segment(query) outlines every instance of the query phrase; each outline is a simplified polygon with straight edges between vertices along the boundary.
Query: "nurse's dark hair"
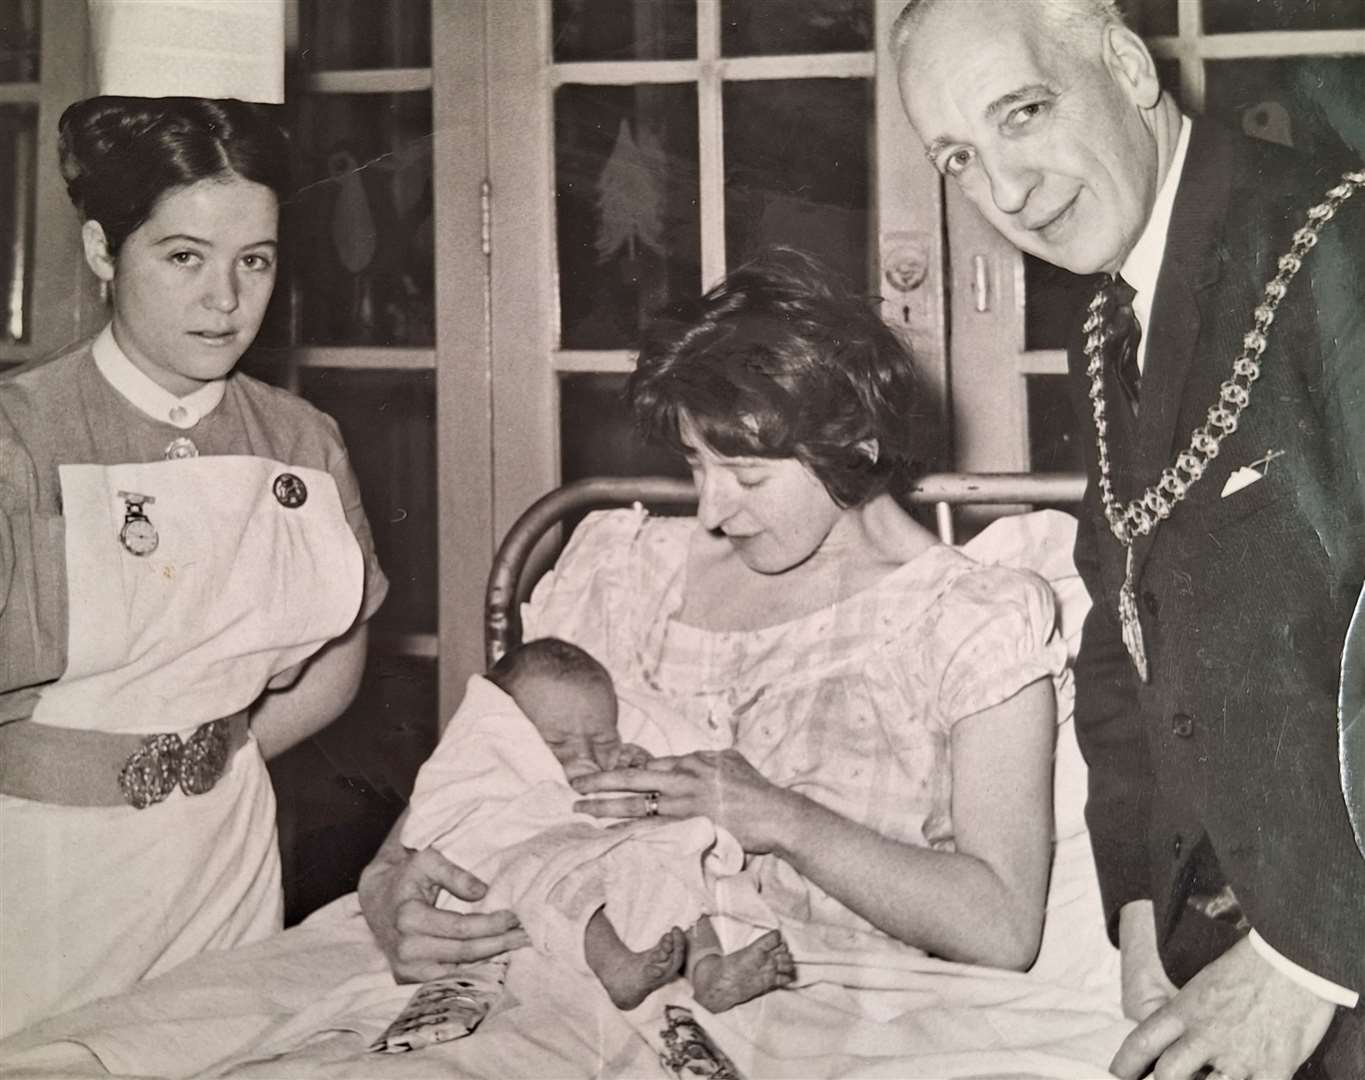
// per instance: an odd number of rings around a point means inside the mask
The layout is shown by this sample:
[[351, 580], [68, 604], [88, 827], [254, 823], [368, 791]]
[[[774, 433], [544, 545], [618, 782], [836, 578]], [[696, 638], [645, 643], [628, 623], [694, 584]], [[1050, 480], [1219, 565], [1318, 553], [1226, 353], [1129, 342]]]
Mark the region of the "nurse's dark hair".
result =
[[913, 477], [917, 449], [931, 427], [933, 412], [917, 378], [907, 345], [880, 319], [878, 299], [856, 292], [810, 254], [782, 247], [765, 250], [700, 297], [671, 305], [647, 326], [625, 395], [644, 438], [685, 452], [684, 424], [713, 451], [727, 457], [794, 458], [808, 467], [839, 506], [859, 506], [884, 491], [904, 491]]
[[156, 98], [101, 96], [80, 101], [67, 108], [59, 120], [60, 167], [70, 198], [83, 220], [96, 220], [103, 228], [111, 255], [116, 255], [127, 237], [150, 217], [160, 199], [169, 193], [198, 182], [239, 177], [269, 187], [282, 203], [290, 193], [288, 139], [267, 106], [235, 100], [180, 97]]
[[487, 678], [506, 693], [515, 698], [515, 690], [522, 679], [535, 675], [572, 682], [577, 685], [594, 685], [614, 693], [612, 679], [605, 667], [584, 649], [560, 638], [548, 637], [532, 640], [515, 647], [502, 656], [486, 674]]

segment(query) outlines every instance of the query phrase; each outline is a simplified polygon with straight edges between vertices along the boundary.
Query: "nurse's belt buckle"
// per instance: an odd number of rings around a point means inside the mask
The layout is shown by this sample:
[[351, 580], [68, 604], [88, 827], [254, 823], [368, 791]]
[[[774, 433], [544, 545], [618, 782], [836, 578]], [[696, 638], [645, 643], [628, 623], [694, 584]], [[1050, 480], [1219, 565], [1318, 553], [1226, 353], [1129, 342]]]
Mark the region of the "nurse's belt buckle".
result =
[[147, 516], [144, 506], [154, 504], [156, 500], [153, 496], [134, 492], [120, 491], [116, 495], [125, 501], [125, 518], [118, 536], [122, 545], [130, 554], [139, 557], [144, 557], [154, 553], [159, 543], [159, 536], [155, 527]]
[[119, 788], [126, 802], [135, 809], [142, 809], [165, 800], [178, 785], [187, 796], [203, 794], [211, 790], [223, 773], [228, 758], [229, 726], [225, 720], [214, 720], [201, 725], [184, 741], [174, 733], [152, 735], [145, 738], [141, 747], [127, 758], [118, 775]]

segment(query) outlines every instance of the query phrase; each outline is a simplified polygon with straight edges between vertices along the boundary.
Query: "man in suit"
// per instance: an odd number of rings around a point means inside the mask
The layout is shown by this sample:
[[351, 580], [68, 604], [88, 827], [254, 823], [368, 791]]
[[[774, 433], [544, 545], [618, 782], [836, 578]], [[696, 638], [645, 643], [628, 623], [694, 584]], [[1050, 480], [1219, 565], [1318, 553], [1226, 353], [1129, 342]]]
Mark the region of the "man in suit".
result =
[[[1096, 297], [1070, 351], [1071, 382], [1082, 417], [1089, 481], [1075, 557], [1094, 601], [1077, 662], [1077, 725], [1090, 770], [1089, 820], [1110, 931], [1122, 948], [1124, 1009], [1138, 1024], [1111, 1065], [1118, 1076], [1199, 1077], [1365, 1076], [1361, 992], [1365, 990], [1365, 860], [1355, 845], [1339, 776], [1336, 704], [1342, 650], [1365, 559], [1365, 190], [1274, 148], [1185, 117], [1159, 85], [1150, 53], [1108, 0], [912, 0], [897, 22], [892, 41], [905, 108], [931, 159], [1003, 235], [1022, 250], [1076, 273], [1096, 275]], [[1313, 234], [1293, 238], [1316, 204]]]

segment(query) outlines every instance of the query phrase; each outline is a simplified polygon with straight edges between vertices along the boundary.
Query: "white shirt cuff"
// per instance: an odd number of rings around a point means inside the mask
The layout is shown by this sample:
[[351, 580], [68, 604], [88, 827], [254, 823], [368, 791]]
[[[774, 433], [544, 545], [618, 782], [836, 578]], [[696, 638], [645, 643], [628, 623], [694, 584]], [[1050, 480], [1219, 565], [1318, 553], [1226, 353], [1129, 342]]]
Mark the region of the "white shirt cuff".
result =
[[1253, 928], [1249, 934], [1250, 945], [1264, 960], [1285, 976], [1326, 1001], [1352, 1010], [1360, 1001], [1359, 993], [1336, 984], [1301, 967], [1272, 948]]

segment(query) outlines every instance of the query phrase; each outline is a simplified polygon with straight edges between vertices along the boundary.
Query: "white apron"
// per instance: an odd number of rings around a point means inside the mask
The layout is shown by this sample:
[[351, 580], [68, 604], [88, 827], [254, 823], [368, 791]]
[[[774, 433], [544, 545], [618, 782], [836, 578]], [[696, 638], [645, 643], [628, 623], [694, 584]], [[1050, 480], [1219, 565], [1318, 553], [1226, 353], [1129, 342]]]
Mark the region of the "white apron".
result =
[[[31, 719], [42, 724], [125, 733], [175, 732], [186, 738], [199, 724], [241, 711], [258, 698], [271, 678], [304, 660], [350, 627], [363, 601], [363, 560], [329, 473], [253, 457], [221, 456], [146, 464], [61, 466], [69, 607], [68, 664], [61, 679], [45, 688]], [[282, 901], [273, 791], [254, 738], [237, 753], [211, 791], [191, 797], [178, 790], [154, 806], [68, 807], [0, 795], [0, 1035], [95, 997], [115, 993], [203, 951], [260, 939], [281, 928]], [[120, 538], [131, 504], [125, 493], [152, 497], [141, 504], [150, 527], [138, 526], [143, 548], [154, 529], [156, 550], [135, 556]], [[283, 473], [302, 481], [307, 497], [297, 506], [299, 486], [275, 483]]]

